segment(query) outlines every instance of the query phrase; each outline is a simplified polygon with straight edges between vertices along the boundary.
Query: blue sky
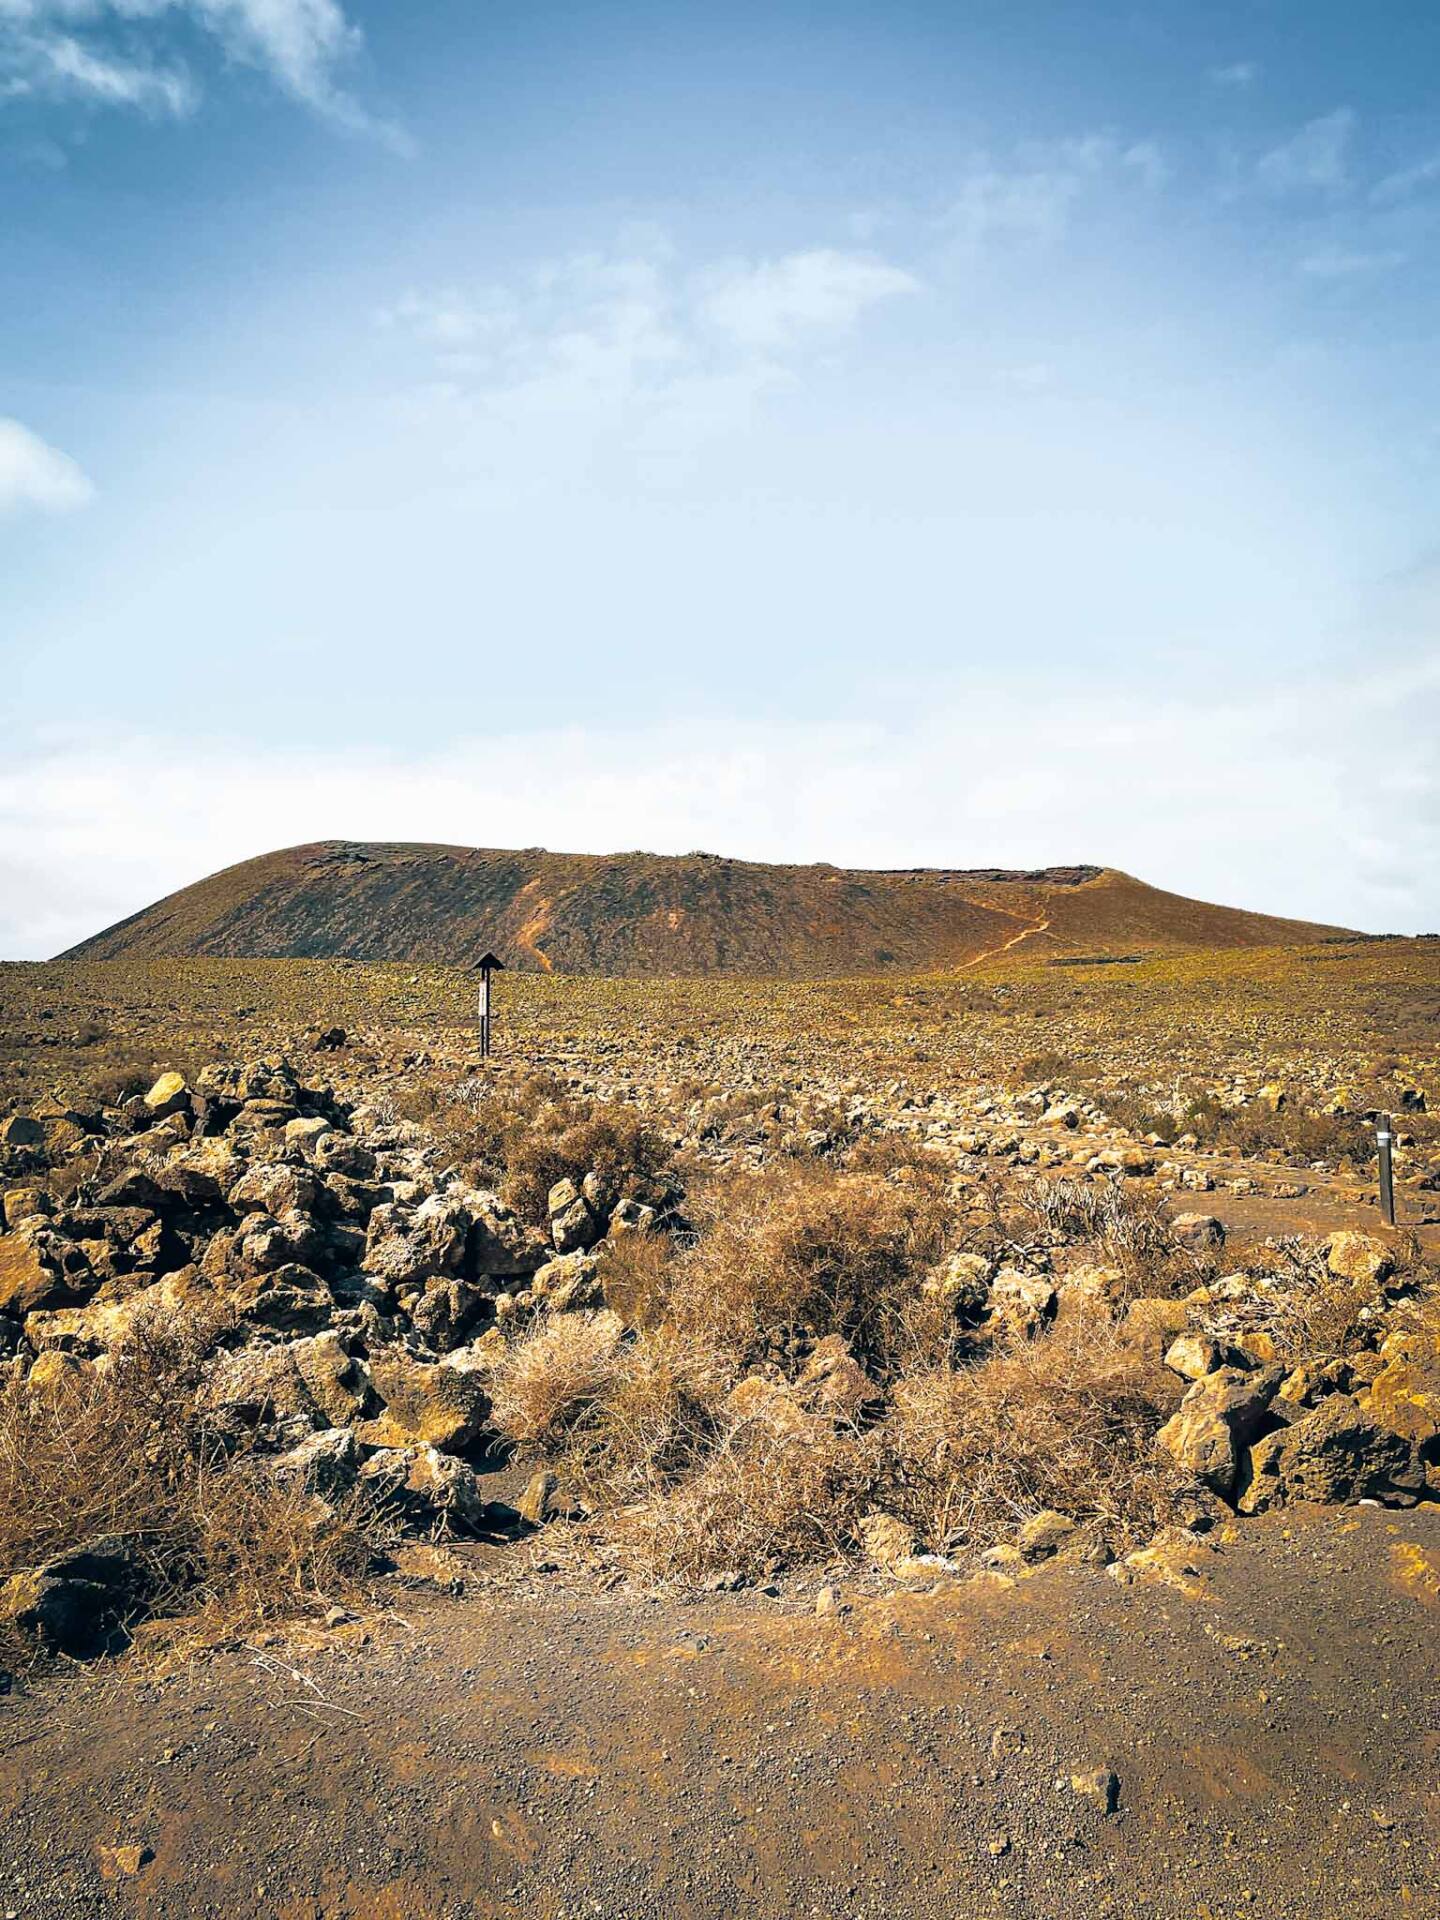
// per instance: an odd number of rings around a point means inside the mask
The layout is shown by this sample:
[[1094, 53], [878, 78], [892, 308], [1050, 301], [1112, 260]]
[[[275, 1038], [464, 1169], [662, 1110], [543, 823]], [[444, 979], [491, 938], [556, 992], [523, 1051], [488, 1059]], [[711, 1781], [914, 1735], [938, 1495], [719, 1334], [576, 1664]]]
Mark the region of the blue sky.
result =
[[44, 954], [210, 869], [272, 846], [331, 836], [686, 850], [883, 865], [1107, 861], [1186, 892], [1378, 929], [1440, 927], [1440, 354], [1440, 15], [1411, 4], [1100, 5], [1058, 0], [961, 5], [481, 6], [454, 0], [0, 0], [0, 619], [11, 748], [0, 771], [0, 954]]

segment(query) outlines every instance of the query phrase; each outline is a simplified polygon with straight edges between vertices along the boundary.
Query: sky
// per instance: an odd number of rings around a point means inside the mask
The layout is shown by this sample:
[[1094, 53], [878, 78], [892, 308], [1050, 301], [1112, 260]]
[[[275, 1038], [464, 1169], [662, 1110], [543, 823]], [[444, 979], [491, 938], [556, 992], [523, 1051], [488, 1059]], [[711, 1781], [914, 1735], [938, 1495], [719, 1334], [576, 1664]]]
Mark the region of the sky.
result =
[[729, 0], [725, 7], [610, 0], [0, 0], [0, 958], [43, 957], [223, 864], [322, 837], [675, 852], [871, 866], [1113, 865], [1181, 893], [1382, 932], [1440, 927], [1440, 11], [1405, 0], [885, 0]]

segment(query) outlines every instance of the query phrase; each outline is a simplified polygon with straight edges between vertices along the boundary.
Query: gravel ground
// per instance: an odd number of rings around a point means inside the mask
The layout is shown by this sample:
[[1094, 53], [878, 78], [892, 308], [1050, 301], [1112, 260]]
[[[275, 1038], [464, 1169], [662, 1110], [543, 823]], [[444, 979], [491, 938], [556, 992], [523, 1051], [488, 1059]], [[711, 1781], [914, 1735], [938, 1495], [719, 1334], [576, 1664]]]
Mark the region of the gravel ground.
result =
[[1160, 1558], [1154, 1573], [1125, 1585], [1098, 1569], [1053, 1564], [1018, 1585], [948, 1582], [930, 1593], [841, 1584], [842, 1610], [817, 1618], [812, 1589], [679, 1600], [508, 1575], [458, 1598], [392, 1581], [391, 1611], [260, 1645], [197, 1654], [163, 1672], [69, 1677], [0, 1699], [0, 1913], [27, 1920], [274, 1915], [290, 1920], [441, 1920], [768, 1916], [1052, 1920], [1103, 1915], [1172, 1920], [1440, 1914], [1440, 1690], [1433, 1659], [1440, 1609], [1440, 1509], [1291, 1511]]

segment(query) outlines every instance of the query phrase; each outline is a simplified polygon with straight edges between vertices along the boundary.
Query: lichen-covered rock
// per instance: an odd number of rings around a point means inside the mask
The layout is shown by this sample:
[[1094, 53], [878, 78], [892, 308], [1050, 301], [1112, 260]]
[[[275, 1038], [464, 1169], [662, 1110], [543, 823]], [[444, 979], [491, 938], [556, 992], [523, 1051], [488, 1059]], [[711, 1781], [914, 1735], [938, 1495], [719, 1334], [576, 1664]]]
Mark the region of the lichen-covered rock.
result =
[[429, 1529], [438, 1527], [471, 1530], [483, 1523], [487, 1507], [474, 1472], [461, 1461], [428, 1445], [380, 1449], [364, 1462], [356, 1483], [383, 1509], [413, 1525]]
[[1217, 1342], [1203, 1334], [1189, 1332], [1179, 1336], [1165, 1353], [1165, 1365], [1173, 1372], [1188, 1380], [1194, 1381], [1216, 1371], [1221, 1364], [1221, 1352]]
[[144, 1105], [157, 1120], [188, 1108], [190, 1104], [191, 1094], [183, 1074], [176, 1071], [168, 1071], [159, 1077], [144, 1096]]
[[1223, 1499], [1234, 1499], [1243, 1454], [1260, 1436], [1271, 1403], [1284, 1376], [1278, 1367], [1248, 1371], [1226, 1366], [1194, 1382], [1176, 1413], [1159, 1431], [1156, 1441], [1180, 1466]]
[[192, 1265], [167, 1274], [153, 1285], [138, 1287], [118, 1299], [98, 1297], [84, 1306], [36, 1311], [25, 1318], [25, 1338], [37, 1353], [54, 1348], [90, 1358], [113, 1349], [128, 1337], [137, 1319], [153, 1316], [163, 1321], [196, 1307], [214, 1307], [219, 1299], [212, 1285]]
[[363, 1417], [376, 1403], [365, 1361], [349, 1352], [339, 1332], [329, 1328], [312, 1337], [291, 1342], [287, 1349], [314, 1405], [334, 1427], [346, 1426]]
[[82, 1301], [93, 1291], [97, 1280], [81, 1247], [61, 1237], [39, 1217], [23, 1220], [17, 1229], [0, 1237], [0, 1311], [18, 1318], [40, 1309], [57, 1307]]
[[232, 1092], [242, 1102], [265, 1101], [294, 1106], [300, 1101], [300, 1084], [293, 1068], [285, 1059], [274, 1056], [267, 1056], [243, 1063], [236, 1071], [232, 1086], [223, 1090]]
[[584, 1252], [573, 1252], [549, 1260], [534, 1273], [526, 1297], [526, 1305], [544, 1305], [557, 1312], [602, 1305], [601, 1264], [597, 1256]]
[[1361, 1283], [1371, 1282], [1380, 1283], [1394, 1271], [1394, 1255], [1386, 1244], [1374, 1236], [1350, 1229], [1331, 1234], [1325, 1245], [1326, 1263], [1330, 1272], [1338, 1277]]
[[411, 1212], [392, 1204], [377, 1206], [372, 1214], [361, 1264], [364, 1270], [396, 1288], [423, 1283], [432, 1277], [458, 1274], [463, 1267], [472, 1218], [462, 1202], [447, 1195], [431, 1195]]
[[334, 1172], [359, 1181], [373, 1181], [377, 1172], [377, 1161], [374, 1152], [361, 1142], [341, 1132], [330, 1130], [315, 1138], [308, 1151], [316, 1166], [325, 1173]]
[[1171, 1223], [1171, 1231], [1178, 1244], [1192, 1252], [1206, 1251], [1223, 1247], [1226, 1237], [1226, 1231], [1222, 1222], [1216, 1216], [1195, 1212], [1177, 1215]]
[[248, 1167], [230, 1188], [227, 1197], [229, 1207], [238, 1215], [265, 1214], [279, 1217], [294, 1214], [312, 1215], [316, 1210], [322, 1190], [317, 1176], [308, 1169], [281, 1163], [260, 1163]]
[[922, 1292], [951, 1304], [958, 1319], [971, 1325], [978, 1323], [988, 1307], [992, 1262], [980, 1254], [962, 1251], [951, 1254], [927, 1275], [922, 1283]]
[[490, 1298], [480, 1287], [469, 1281], [452, 1278], [436, 1278], [426, 1281], [422, 1295], [410, 1307], [411, 1326], [437, 1353], [447, 1353], [464, 1344], [477, 1323], [490, 1309]]
[[39, 1567], [14, 1575], [0, 1586], [0, 1619], [49, 1652], [85, 1659], [103, 1651], [141, 1595], [145, 1585], [143, 1563], [129, 1542], [109, 1536], [56, 1556]]
[[604, 1236], [605, 1227], [602, 1218], [597, 1215], [590, 1202], [574, 1181], [567, 1178], [556, 1183], [550, 1190], [547, 1205], [551, 1237], [556, 1251], [562, 1254], [588, 1249]]
[[343, 1427], [325, 1429], [307, 1436], [294, 1447], [265, 1463], [268, 1475], [281, 1485], [299, 1485], [304, 1491], [327, 1501], [336, 1501], [354, 1486], [361, 1470], [362, 1454], [353, 1432]]
[[730, 1392], [723, 1405], [724, 1416], [732, 1426], [751, 1425], [768, 1429], [775, 1434], [800, 1438], [812, 1433], [815, 1424], [789, 1383], [753, 1373], [741, 1379]]
[[1025, 1564], [1034, 1564], [1052, 1557], [1071, 1542], [1078, 1530], [1076, 1521], [1070, 1516], [1049, 1508], [1029, 1517], [1018, 1530], [1015, 1544]]
[[1024, 1273], [1016, 1269], [1005, 1267], [996, 1272], [990, 1287], [992, 1323], [997, 1322], [1012, 1334], [1025, 1338], [1034, 1338], [1056, 1314], [1057, 1296], [1053, 1282], [1046, 1277]]
[[470, 1222], [466, 1245], [464, 1269], [467, 1276], [480, 1282], [492, 1278], [511, 1278], [536, 1272], [551, 1256], [551, 1248], [545, 1236], [524, 1224], [494, 1193], [480, 1189], [454, 1190], [456, 1199], [468, 1211]]
[[1432, 1493], [1440, 1494], [1440, 1335], [1432, 1331], [1398, 1330], [1385, 1338], [1375, 1358], [1379, 1363], [1369, 1381], [1356, 1395], [1362, 1409], [1389, 1431], [1404, 1439], [1414, 1448]]
[[796, 1381], [796, 1391], [811, 1409], [832, 1418], [854, 1419], [877, 1390], [855, 1358], [841, 1335], [831, 1334], [817, 1342]]
[[6, 1231], [12, 1231], [27, 1219], [43, 1218], [53, 1213], [53, 1202], [42, 1189], [30, 1186], [19, 1186], [6, 1191], [3, 1197], [3, 1209], [0, 1213]]
[[1352, 1396], [1335, 1393], [1291, 1425], [1260, 1439], [1250, 1450], [1238, 1503], [1241, 1512], [1254, 1513], [1296, 1502], [1342, 1504], [1365, 1498], [1411, 1505], [1426, 1484], [1411, 1444], [1388, 1430]]
[[1164, 1298], [1143, 1297], [1132, 1302], [1121, 1324], [1121, 1337], [1125, 1344], [1158, 1367], [1175, 1339], [1188, 1330], [1190, 1314], [1185, 1301]]
[[297, 1213], [276, 1217], [261, 1212], [247, 1216], [235, 1236], [227, 1259], [231, 1270], [242, 1276], [258, 1275], [289, 1265], [310, 1266], [324, 1260], [326, 1251], [325, 1242], [316, 1224], [309, 1216]]
[[368, 1446], [387, 1448], [421, 1446], [450, 1451], [466, 1446], [480, 1435], [490, 1412], [484, 1373], [460, 1363], [464, 1355], [452, 1355], [439, 1362], [423, 1362], [400, 1347], [371, 1354], [370, 1380], [383, 1408], [379, 1415], [364, 1424], [360, 1436]]
[[304, 1416], [317, 1426], [326, 1424], [298, 1368], [293, 1350], [287, 1346], [270, 1345], [220, 1352], [212, 1362], [201, 1390], [201, 1403], [208, 1408], [236, 1413], [252, 1427], [277, 1417]]

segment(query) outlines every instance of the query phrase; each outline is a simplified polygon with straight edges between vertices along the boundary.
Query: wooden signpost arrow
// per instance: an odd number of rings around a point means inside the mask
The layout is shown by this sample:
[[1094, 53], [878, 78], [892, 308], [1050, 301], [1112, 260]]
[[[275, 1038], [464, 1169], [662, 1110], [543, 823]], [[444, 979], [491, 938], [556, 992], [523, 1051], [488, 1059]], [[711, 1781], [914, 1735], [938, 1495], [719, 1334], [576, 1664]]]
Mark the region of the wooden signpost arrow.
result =
[[492, 1016], [491, 1009], [491, 977], [494, 972], [505, 970], [504, 964], [492, 951], [488, 951], [474, 964], [481, 977], [479, 995], [479, 1031], [480, 1055], [482, 1059], [488, 1058], [491, 1051]]

